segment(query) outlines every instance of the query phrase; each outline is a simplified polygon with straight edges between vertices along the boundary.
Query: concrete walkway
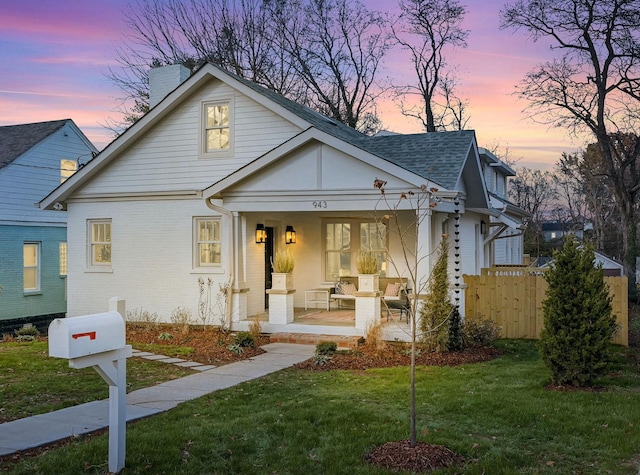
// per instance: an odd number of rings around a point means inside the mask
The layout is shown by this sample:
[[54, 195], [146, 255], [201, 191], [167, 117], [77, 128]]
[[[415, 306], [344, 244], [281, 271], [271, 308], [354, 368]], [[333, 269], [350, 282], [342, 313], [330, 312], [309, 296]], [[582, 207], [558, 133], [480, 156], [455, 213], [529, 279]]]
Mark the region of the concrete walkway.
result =
[[[316, 347], [311, 345], [272, 343], [262, 347], [267, 353], [249, 359], [211, 369], [129, 393], [127, 399], [126, 417], [128, 422], [166, 411], [175, 407], [179, 404], [231, 386], [281, 370], [312, 357]], [[96, 430], [108, 427], [109, 415], [109, 401], [106, 399], [5, 423], [0, 425], [0, 456], [7, 455], [24, 450], [48, 444], [59, 440], [92, 432]]]

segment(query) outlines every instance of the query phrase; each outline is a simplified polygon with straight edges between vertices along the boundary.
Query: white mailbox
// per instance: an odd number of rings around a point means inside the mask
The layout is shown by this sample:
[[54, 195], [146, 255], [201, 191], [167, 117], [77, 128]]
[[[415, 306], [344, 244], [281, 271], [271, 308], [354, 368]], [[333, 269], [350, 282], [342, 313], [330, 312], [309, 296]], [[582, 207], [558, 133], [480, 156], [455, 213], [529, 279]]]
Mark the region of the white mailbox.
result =
[[73, 359], [124, 348], [126, 344], [125, 339], [125, 322], [118, 312], [112, 311], [104, 313], [55, 319], [50, 325], [48, 330], [49, 344], [49, 356], [54, 357]]
[[109, 300], [110, 312], [74, 317], [54, 319], [48, 328], [49, 356], [68, 359], [70, 367], [79, 369], [92, 366], [109, 385], [109, 473], [119, 473], [124, 467], [126, 439], [126, 359], [132, 355], [131, 345], [126, 345], [124, 316], [126, 312], [124, 300], [115, 297]]

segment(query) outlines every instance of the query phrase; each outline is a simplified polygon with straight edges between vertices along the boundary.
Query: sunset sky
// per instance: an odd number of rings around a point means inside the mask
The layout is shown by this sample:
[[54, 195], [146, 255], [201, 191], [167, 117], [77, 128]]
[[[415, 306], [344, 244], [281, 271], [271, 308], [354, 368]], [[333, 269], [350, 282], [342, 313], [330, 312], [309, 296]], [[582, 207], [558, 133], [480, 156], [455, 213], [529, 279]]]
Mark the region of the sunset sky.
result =
[[[112, 140], [111, 132], [105, 127], [110, 118], [118, 118], [116, 99], [121, 93], [106, 77], [109, 67], [116, 67], [117, 50], [126, 32], [125, 15], [130, 0], [23, 0], [0, 3], [0, 125], [8, 125], [71, 118], [100, 150]], [[522, 110], [527, 105], [513, 95], [514, 88], [527, 72], [551, 54], [548, 42], [531, 43], [525, 34], [499, 30], [499, 11], [503, 4], [500, 0], [461, 0], [468, 10], [464, 27], [471, 30], [467, 49], [452, 51], [449, 63], [457, 65], [460, 84], [457, 91], [460, 96], [469, 100], [470, 127], [476, 131], [479, 145], [491, 148], [496, 144], [509, 148], [512, 159], [519, 159], [518, 165], [549, 170], [563, 151], [572, 152], [584, 144], [574, 141], [562, 131], [533, 123]], [[402, 116], [391, 100], [378, 105], [384, 128], [399, 132], [421, 132], [419, 123]], [[400, 74], [407, 83], [414, 81], [411, 65], [406, 56], [396, 52], [385, 61], [386, 72], [393, 71], [397, 82]], [[391, 0], [364, 0], [364, 4], [373, 9], [389, 9]]]

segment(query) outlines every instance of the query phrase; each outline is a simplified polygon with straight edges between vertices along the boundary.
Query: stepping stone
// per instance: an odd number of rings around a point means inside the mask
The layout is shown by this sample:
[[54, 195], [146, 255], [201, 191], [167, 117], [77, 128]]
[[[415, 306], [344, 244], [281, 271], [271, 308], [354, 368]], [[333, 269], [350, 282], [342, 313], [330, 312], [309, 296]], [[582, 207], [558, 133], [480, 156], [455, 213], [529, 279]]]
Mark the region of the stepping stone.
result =
[[141, 351], [133, 350], [132, 352], [132, 356], [137, 357], [141, 357], [153, 355], [153, 353]]
[[194, 368], [200, 366], [204, 366], [203, 364], [195, 362], [190, 361], [186, 361], [181, 363], [176, 363], [176, 367], [177, 366], [188, 368], [191, 368], [196, 369]]
[[170, 358], [166, 359], [158, 360], [166, 363], [176, 363], [185, 362], [186, 360], [178, 358]]
[[169, 357], [163, 355], [159, 355], [151, 354], [152, 355], [144, 356], [143, 357], [144, 359], [153, 360], [162, 360], [169, 359]]

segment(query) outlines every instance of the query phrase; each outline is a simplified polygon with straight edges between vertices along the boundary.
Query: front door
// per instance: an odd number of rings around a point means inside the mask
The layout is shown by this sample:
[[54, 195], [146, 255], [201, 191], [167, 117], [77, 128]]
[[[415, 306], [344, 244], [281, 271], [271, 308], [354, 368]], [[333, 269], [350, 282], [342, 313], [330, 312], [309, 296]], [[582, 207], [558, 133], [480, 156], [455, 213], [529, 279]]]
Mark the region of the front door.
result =
[[274, 254], [274, 227], [266, 227], [266, 236], [264, 256], [265, 281], [265, 302], [264, 306], [266, 310], [269, 308], [269, 297], [266, 291], [267, 289], [271, 289], [272, 285], [272, 262]]

